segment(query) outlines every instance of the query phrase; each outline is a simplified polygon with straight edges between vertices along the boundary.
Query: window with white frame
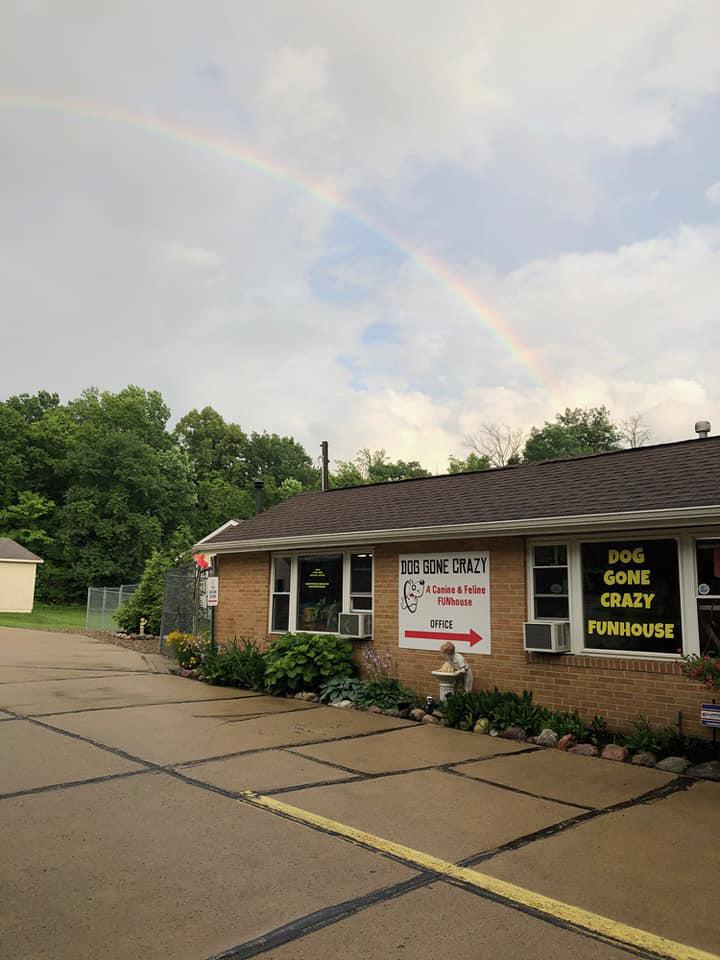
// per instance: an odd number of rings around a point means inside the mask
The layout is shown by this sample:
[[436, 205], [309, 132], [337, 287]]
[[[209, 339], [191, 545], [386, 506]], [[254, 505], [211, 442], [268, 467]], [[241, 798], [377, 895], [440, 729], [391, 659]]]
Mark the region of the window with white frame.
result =
[[373, 558], [371, 554], [366, 553], [350, 554], [350, 611], [372, 611], [372, 577], [373, 573], [372, 568]]
[[716, 657], [720, 656], [720, 540], [697, 540], [695, 546], [696, 568], [696, 583], [695, 587], [697, 608], [700, 654]]
[[272, 565], [270, 609], [270, 632], [300, 631], [317, 632], [337, 632], [340, 612], [358, 611], [371, 612], [373, 604], [373, 555], [369, 552], [344, 551], [335, 553], [315, 553], [273, 557]]
[[288, 557], [275, 557], [273, 560], [272, 581], [271, 616], [271, 631], [286, 632], [289, 628], [289, 622], [291, 587], [291, 578], [292, 560]]
[[689, 532], [660, 532], [656, 535], [624, 533], [617, 536], [567, 537], [561, 541], [529, 541], [527, 549], [527, 601], [529, 618], [541, 620], [570, 620], [571, 652], [657, 658], [676, 658], [687, 652], [720, 656], [720, 535], [713, 529], [696, 538]]
[[536, 544], [532, 549], [533, 618], [539, 620], [569, 620], [568, 562], [567, 544]]
[[643, 536], [630, 539], [624, 537], [611, 540], [584, 542], [580, 544], [584, 645], [586, 649], [667, 655], [681, 655], [683, 646], [678, 544], [675, 538], [648, 538]]

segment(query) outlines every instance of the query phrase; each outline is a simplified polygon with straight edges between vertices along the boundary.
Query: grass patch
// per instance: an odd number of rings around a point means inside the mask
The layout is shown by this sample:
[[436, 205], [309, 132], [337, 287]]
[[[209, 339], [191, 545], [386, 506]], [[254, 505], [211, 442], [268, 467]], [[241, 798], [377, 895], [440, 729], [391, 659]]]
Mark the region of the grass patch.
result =
[[0, 613], [0, 627], [11, 627], [44, 630], [69, 629], [85, 631], [86, 609], [85, 605], [60, 605], [36, 603], [32, 613], [28, 614], [18, 613]]

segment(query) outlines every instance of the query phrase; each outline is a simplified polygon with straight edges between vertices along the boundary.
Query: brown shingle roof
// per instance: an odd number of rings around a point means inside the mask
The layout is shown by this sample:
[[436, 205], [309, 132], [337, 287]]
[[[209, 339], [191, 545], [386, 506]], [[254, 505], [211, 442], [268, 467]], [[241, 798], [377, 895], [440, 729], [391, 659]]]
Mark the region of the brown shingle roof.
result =
[[0, 538], [0, 561], [5, 560], [34, 562], [39, 563], [43, 562], [40, 558], [13, 540], [8, 538]]
[[204, 549], [216, 544], [237, 544], [240, 550], [245, 542], [297, 538], [310, 543], [314, 537], [347, 533], [365, 533], [462, 524], [476, 524], [584, 516], [716, 506], [720, 503], [720, 436], [499, 469], [300, 494], [204, 542]]

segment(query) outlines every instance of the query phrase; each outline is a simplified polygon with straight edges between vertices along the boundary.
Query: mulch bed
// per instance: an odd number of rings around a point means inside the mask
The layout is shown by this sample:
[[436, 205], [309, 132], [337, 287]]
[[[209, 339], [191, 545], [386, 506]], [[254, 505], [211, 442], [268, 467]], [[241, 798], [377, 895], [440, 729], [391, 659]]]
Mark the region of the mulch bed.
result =
[[85, 631], [86, 635], [105, 643], [109, 643], [115, 645], [143, 654], [157, 654], [161, 653], [160, 646], [160, 638], [154, 636], [122, 635], [109, 631]]

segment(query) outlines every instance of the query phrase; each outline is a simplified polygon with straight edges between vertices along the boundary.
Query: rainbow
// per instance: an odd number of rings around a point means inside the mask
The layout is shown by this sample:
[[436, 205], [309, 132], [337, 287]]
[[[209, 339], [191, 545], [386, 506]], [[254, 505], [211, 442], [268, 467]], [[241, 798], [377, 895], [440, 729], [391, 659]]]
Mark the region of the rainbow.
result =
[[481, 322], [528, 372], [540, 387], [552, 395], [552, 379], [550, 374], [504, 319], [446, 264], [389, 230], [353, 203], [326, 185], [314, 182], [288, 167], [247, 147], [216, 136], [206, 131], [123, 108], [81, 99], [58, 97], [34, 93], [0, 92], [0, 109], [25, 109], [61, 113], [82, 118], [115, 123], [185, 145], [192, 145], [239, 163], [245, 168], [301, 191], [366, 228], [412, 261], [428, 276], [445, 290], [451, 298]]

